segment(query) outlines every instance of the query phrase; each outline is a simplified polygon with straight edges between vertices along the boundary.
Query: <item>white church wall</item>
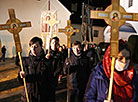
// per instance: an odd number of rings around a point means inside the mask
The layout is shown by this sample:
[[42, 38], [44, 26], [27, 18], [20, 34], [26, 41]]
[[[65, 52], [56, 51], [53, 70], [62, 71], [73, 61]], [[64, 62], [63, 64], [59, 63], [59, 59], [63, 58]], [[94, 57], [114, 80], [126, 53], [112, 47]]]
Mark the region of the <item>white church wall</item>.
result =
[[[65, 28], [66, 25], [67, 27], [67, 20], [69, 20], [71, 13], [59, 2], [55, 2], [55, 0], [50, 0], [51, 5], [50, 6], [50, 10], [51, 8], [50, 12], [51, 10], [53, 14], [56, 10], [57, 12], [57, 19], [58, 19], [60, 23], [58, 24], [58, 28]], [[67, 38], [65, 34], [63, 33], [57, 33], [56, 37], [57, 36], [58, 36], [60, 40], [60, 44], [62, 45], [63, 44], [67, 44], [67, 39], [66, 41]], [[45, 10], [45, 7], [47, 11], [47, 5], [48, 7], [47, 3], [46, 3], [45, 3], [41, 10], [41, 11]], [[56, 5], [60, 5], [61, 6], [56, 6]], [[45, 1], [47, 2], [47, 0]]]
[[[24, 28], [23, 28], [21, 32], [19, 32], [21, 42], [23, 51], [22, 54], [23, 56], [27, 56], [28, 54], [29, 48], [28, 44], [30, 39], [35, 36], [41, 37], [40, 26], [40, 22], [41, 10], [44, 5], [45, 3], [46, 5], [47, 0], [43, 0], [39, 1], [35, 0], [0, 0], [0, 24], [6, 24], [6, 22], [9, 18], [8, 9], [15, 9], [15, 13], [16, 17], [17, 18], [22, 22], [31, 21], [31, 23], [32, 27]], [[13, 35], [6, 30], [1, 30], [0, 33], [0, 37], [2, 44], [2, 45], [6, 45], [7, 50], [6, 57], [12, 57], [16, 55], [15, 50], [15, 45], [13, 39]], [[60, 24], [58, 26], [59, 28], [63, 27], [62, 28], [66, 26], [68, 20], [71, 13], [57, 0], [50, 0], [54, 3], [57, 10], [57, 19], [60, 20]], [[65, 35], [60, 33], [56, 35], [60, 38], [61, 43], [66, 43], [66, 37]]]
[[[104, 35], [103, 34], [105, 27], [95, 26], [93, 26], [93, 43], [97, 44], [97, 46], [100, 42], [104, 42]], [[96, 33], [98, 34], [95, 34]]]

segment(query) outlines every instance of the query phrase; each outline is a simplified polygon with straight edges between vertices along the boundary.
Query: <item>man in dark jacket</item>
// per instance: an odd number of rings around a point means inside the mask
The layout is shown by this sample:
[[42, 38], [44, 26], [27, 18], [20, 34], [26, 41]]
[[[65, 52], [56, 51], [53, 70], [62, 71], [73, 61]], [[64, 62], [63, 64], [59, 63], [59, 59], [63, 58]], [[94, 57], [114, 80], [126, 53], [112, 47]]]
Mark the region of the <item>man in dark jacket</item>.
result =
[[[26, 79], [28, 95], [29, 97], [29, 102], [55, 102], [55, 96], [54, 92], [52, 88], [54, 87], [53, 84], [53, 73], [48, 64], [45, 57], [44, 50], [42, 48], [42, 40], [40, 38], [36, 37], [35, 37], [31, 39], [29, 44], [30, 48], [30, 52], [28, 57], [24, 58], [23, 59], [23, 65], [24, 71], [20, 71], [18, 77], [19, 81], [23, 82], [22, 81], [23, 76]], [[23, 102], [27, 102], [25, 93], [26, 92], [22, 93], [21, 101]]]
[[[70, 73], [69, 78], [69, 94], [70, 92], [69, 98], [69, 102], [83, 102], [83, 98], [86, 85], [87, 81], [88, 81], [89, 75], [91, 72], [91, 70], [90, 65], [91, 65], [89, 61], [89, 58], [83, 55], [82, 52], [82, 47], [80, 42], [78, 41], [77, 41], [73, 43], [72, 46], [72, 51], [70, 57], [70, 64], [69, 75]], [[67, 58], [64, 65], [64, 74], [67, 74], [67, 64], [68, 66]]]
[[2, 55], [0, 59], [0, 62], [2, 59], [5, 63], [5, 57], [6, 51], [5, 44], [1, 49]]

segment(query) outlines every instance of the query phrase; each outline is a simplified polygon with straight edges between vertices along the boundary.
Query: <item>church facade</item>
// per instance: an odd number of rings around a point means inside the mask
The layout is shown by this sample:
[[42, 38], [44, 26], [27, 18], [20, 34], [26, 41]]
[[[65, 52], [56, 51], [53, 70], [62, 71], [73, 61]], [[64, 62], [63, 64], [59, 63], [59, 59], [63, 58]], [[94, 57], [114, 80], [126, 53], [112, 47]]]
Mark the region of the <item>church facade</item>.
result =
[[[20, 20], [22, 22], [30, 21], [31, 23], [31, 27], [25, 28], [20, 32], [19, 33], [21, 43], [22, 47], [22, 55], [27, 57], [29, 49], [29, 45], [28, 44], [30, 39], [35, 36], [41, 37], [41, 15], [42, 11], [47, 10], [48, 6], [48, 0], [40, 0], [42, 1], [34, 0], [1, 0], [0, 3], [0, 15], [1, 13], [0, 20], [0, 24], [6, 24], [6, 22], [9, 18], [8, 9], [14, 9], [15, 11], [16, 18]], [[53, 12], [57, 12], [57, 20], [61, 21], [60, 22], [58, 25], [58, 28], [63, 28], [67, 25], [67, 21], [70, 17], [71, 13], [57, 0], [49, 0], [51, 1], [50, 5], [52, 14]], [[6, 57], [15, 57], [16, 53], [15, 45], [13, 37], [13, 34], [9, 32], [6, 30], [2, 30], [1, 29], [0, 34], [1, 45], [5, 45], [7, 49]], [[60, 39], [60, 43], [63, 44], [63, 43], [66, 44], [66, 36], [67, 35], [59, 33], [61, 34], [57, 34], [57, 35]]]

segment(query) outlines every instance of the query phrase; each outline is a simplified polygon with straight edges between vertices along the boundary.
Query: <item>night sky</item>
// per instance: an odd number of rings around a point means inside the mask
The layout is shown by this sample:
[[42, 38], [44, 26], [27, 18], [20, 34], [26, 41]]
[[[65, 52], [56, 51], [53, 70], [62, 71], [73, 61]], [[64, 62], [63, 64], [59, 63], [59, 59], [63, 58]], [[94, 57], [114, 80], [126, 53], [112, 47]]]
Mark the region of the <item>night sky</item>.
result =
[[[109, 0], [88, 0], [90, 1], [86, 0], [59, 0], [72, 14], [70, 18], [71, 22], [74, 24], [81, 24], [82, 22], [81, 16], [82, 14], [82, 5], [83, 1], [85, 4], [89, 4], [90, 6], [99, 7], [103, 7], [103, 9], [107, 9], [105, 8], [111, 4], [111, 1]], [[93, 23], [93, 25], [106, 26], [106, 22], [105, 24], [104, 20], [94, 20]], [[77, 4], [77, 11], [72, 11], [72, 7], [70, 6], [73, 4]]]

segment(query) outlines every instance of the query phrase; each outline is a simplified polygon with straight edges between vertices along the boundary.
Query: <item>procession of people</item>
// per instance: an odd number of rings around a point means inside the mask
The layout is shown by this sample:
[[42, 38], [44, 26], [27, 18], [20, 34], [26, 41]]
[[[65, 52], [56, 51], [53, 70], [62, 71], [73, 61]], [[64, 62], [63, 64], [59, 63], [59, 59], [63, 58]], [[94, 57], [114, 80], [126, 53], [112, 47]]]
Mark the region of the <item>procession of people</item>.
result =
[[[112, 60], [110, 56], [110, 50], [111, 46], [109, 45], [106, 49], [103, 59], [98, 57], [101, 54], [96, 52], [96, 48], [94, 44], [83, 44], [79, 41], [72, 42], [70, 57], [70, 68], [68, 74], [68, 50], [65, 45], [61, 46], [60, 43], [60, 39], [57, 37], [53, 37], [50, 41], [50, 49], [44, 49], [42, 39], [38, 37], [33, 37], [29, 43], [30, 51], [27, 57], [22, 57], [24, 72], [20, 68], [17, 80], [23, 85], [22, 77], [26, 79], [28, 94], [30, 102], [56, 102], [56, 89], [58, 86], [58, 81], [61, 81], [61, 78], [69, 74], [69, 102], [109, 102], [107, 97], [108, 93], [110, 79], [111, 69], [111, 62]], [[138, 90], [138, 77], [134, 68], [132, 54], [131, 50], [128, 45], [126, 41], [122, 40], [119, 40], [119, 52], [117, 57], [115, 61], [115, 65], [113, 88], [112, 98], [111, 98], [113, 102], [138, 102], [137, 96]], [[21, 102], [27, 102], [25, 91], [21, 95]], [[5, 46], [2, 47], [2, 51], [5, 55], [6, 50]], [[2, 54], [1, 59], [5, 59]]]
[[[56, 102], [56, 87], [58, 87], [58, 79], [60, 75], [65, 76], [69, 74], [69, 102], [108, 102], [107, 99], [109, 85], [111, 70], [110, 45], [107, 49], [104, 56], [102, 61], [99, 60], [95, 49], [94, 46], [88, 46], [87, 50], [81, 42], [77, 41], [75, 41], [72, 45], [70, 59], [70, 66], [69, 73], [68, 72], [68, 64], [69, 64], [67, 60], [67, 49], [60, 51], [59, 41], [60, 41], [58, 37], [53, 37], [51, 40], [50, 49], [50, 53], [45, 49], [42, 48], [42, 43], [41, 38], [35, 37], [30, 41], [29, 45], [31, 50], [30, 49], [29, 57], [23, 58], [24, 72], [20, 71], [18, 78], [20, 82], [23, 77], [27, 78], [26, 79], [28, 92], [30, 101], [33, 102]], [[117, 58], [115, 62], [115, 69], [114, 76], [113, 91], [112, 98], [113, 102], [137, 102], [137, 94], [138, 90], [137, 85], [138, 78], [135, 70], [133, 66], [132, 57], [131, 52], [126, 42], [120, 39], [119, 44], [119, 53]], [[22, 99], [26, 102], [25, 96], [24, 95], [26, 94], [23, 94]]]
[[[28, 44], [29, 48], [27, 56], [22, 56], [23, 50], [28, 48], [22, 48], [20, 41], [19, 33], [23, 27], [31, 27], [31, 22], [22, 22], [18, 24], [18, 21], [15, 17], [14, 10], [10, 8], [9, 14], [13, 21], [17, 21], [17, 22], [8, 22], [11, 20], [8, 20], [4, 27], [2, 24], [0, 27], [3, 30], [7, 30], [13, 34], [15, 43], [16, 51], [16, 58], [15, 63], [19, 69], [18, 73], [17, 78], [18, 83], [24, 87], [20, 97], [21, 102], [57, 102], [57, 89], [61, 84], [66, 83], [66, 100], [63, 102], [138, 102], [138, 72], [135, 60], [137, 55], [137, 47], [133, 52], [130, 46], [132, 46], [128, 41], [118, 38], [119, 29], [115, 28], [117, 24], [117, 28], [126, 21], [120, 16], [122, 15], [127, 18], [129, 15], [127, 16], [115, 10], [111, 12], [109, 20], [108, 20], [103, 12], [99, 11], [98, 17], [105, 16], [105, 21], [110, 25], [115, 24], [110, 30], [112, 34], [111, 38], [109, 43], [103, 43], [104, 48], [97, 44], [91, 41], [92, 35], [90, 38], [91, 43], [84, 38], [84, 41], [76, 40], [71, 40], [71, 35], [80, 31], [71, 27], [71, 22], [69, 19], [67, 22], [67, 26], [63, 29], [59, 29], [59, 33], [65, 33], [67, 39], [67, 43], [63, 41], [60, 44], [61, 38], [56, 35], [52, 35], [55, 33], [57, 21], [55, 15], [51, 15], [51, 18], [45, 20], [46, 24], [42, 25], [46, 29], [48, 29], [46, 41], [37, 35], [31, 37]], [[0, 63], [5, 63], [5, 56], [8, 49], [4, 44], [1, 49]], [[82, 35], [86, 37], [87, 33], [91, 34], [85, 28]], [[114, 10], [115, 5], [111, 5], [106, 11], [110, 10], [111, 6]], [[96, 31], [94, 35], [98, 37], [98, 31]], [[87, 28], [89, 25], [83, 25]], [[66, 81], [62, 81], [63, 77]], [[43, 28], [42, 32], [45, 33], [45, 32]], [[121, 23], [118, 22], [121, 21]]]

